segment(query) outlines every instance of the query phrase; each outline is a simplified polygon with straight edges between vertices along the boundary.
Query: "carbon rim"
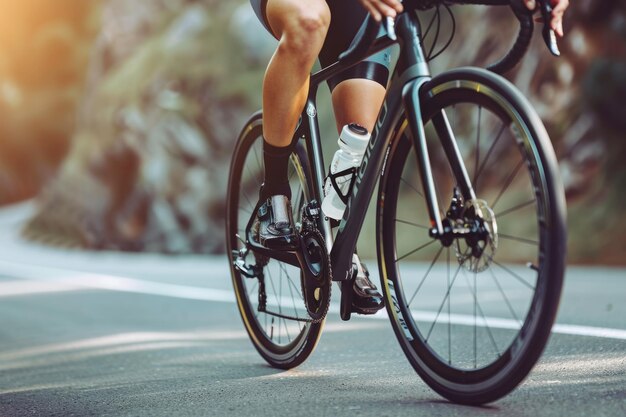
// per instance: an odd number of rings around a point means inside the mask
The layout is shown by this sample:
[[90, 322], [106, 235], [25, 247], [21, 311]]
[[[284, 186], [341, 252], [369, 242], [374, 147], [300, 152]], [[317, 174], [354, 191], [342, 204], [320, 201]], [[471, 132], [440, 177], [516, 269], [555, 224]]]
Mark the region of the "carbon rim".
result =
[[[431, 380], [461, 392], [473, 383], [475, 391], [487, 389], [486, 380], [493, 387], [494, 379], [510, 377], [511, 368], [528, 347], [538, 326], [551, 326], [553, 317], [539, 317], [548, 285], [550, 243], [559, 237], [548, 229], [550, 211], [546, 182], [539, 155], [529, 127], [516, 108], [490, 88], [475, 82], [467, 89], [457, 80], [446, 89], [442, 86], [429, 103], [427, 119], [438, 109], [445, 108], [478, 197], [489, 202], [498, 223], [500, 247], [485, 271], [469, 273], [463, 266], [453, 248], [446, 248], [428, 237], [428, 223], [412, 142], [404, 134], [407, 125], [401, 126], [395, 141], [387, 177], [400, 179], [386, 182], [384, 194], [382, 241], [387, 242], [382, 249], [384, 260], [383, 275], [390, 313], [412, 359]], [[440, 207], [446, 210], [455, 183], [442, 150], [436, 147], [437, 141], [431, 122], [426, 128]], [[506, 166], [506, 171], [498, 172], [497, 166]], [[404, 196], [398, 205], [397, 196]], [[417, 269], [414, 262], [423, 262]]]

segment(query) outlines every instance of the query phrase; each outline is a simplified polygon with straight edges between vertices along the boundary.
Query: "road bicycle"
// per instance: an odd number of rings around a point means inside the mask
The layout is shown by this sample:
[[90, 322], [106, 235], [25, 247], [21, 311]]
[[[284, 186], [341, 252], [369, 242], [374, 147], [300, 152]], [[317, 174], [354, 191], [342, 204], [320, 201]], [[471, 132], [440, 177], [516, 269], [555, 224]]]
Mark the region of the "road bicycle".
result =
[[[387, 35], [378, 38], [379, 25], [369, 16], [349, 49], [333, 64], [312, 75], [308, 100], [294, 135], [295, 148], [290, 160], [289, 177], [293, 192], [292, 206], [299, 237], [299, 248], [292, 251], [272, 251], [258, 244], [255, 234], [258, 193], [263, 177], [262, 152], [262, 113], [254, 114], [239, 136], [232, 159], [228, 189], [226, 238], [237, 304], [250, 339], [261, 356], [273, 367], [288, 369], [301, 364], [315, 349], [329, 308], [332, 280], [341, 287], [340, 318], [350, 319], [351, 288], [356, 272], [352, 260], [370, 201], [378, 184], [376, 204], [376, 244], [381, 284], [388, 316], [403, 352], [420, 377], [437, 392], [452, 401], [465, 404], [481, 404], [497, 400], [515, 388], [531, 370], [546, 345], [558, 308], [565, 266], [566, 216], [564, 193], [553, 148], [541, 120], [523, 95], [499, 74], [513, 67], [524, 55], [533, 33], [533, 15], [516, 0], [429, 1], [404, 1], [405, 12], [384, 22]], [[319, 209], [326, 173], [317, 116], [316, 97], [319, 85], [333, 75], [396, 43], [400, 51], [379, 116], [351, 189], [346, 210], [337, 227]], [[448, 7], [452, 2], [510, 6], [521, 23], [517, 41], [505, 57], [488, 69], [459, 67], [431, 78], [418, 12], [431, 7]], [[555, 38], [545, 23], [544, 37], [553, 54], [558, 54]], [[540, 4], [544, 17], [550, 14], [548, 2]]]

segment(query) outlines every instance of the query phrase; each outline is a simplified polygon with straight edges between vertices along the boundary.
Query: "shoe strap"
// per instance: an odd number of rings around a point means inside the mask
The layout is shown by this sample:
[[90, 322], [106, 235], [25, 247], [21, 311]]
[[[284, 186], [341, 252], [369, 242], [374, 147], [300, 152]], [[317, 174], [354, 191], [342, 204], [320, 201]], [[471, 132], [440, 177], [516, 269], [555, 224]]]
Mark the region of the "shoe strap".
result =
[[277, 228], [287, 227], [291, 227], [290, 204], [289, 199], [283, 195], [275, 195], [270, 198], [271, 202], [274, 223]]

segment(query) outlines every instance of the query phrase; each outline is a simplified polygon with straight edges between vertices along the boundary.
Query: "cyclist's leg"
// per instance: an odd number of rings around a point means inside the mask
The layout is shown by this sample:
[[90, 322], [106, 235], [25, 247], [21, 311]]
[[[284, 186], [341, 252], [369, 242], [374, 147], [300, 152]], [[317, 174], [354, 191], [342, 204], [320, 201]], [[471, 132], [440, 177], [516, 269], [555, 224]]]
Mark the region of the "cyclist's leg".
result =
[[380, 107], [383, 101], [386, 90], [382, 85], [372, 80], [355, 78], [343, 81], [335, 87], [332, 93], [332, 97], [334, 110], [338, 131], [345, 125], [351, 123], [357, 123], [365, 127], [371, 132], [375, 124]]
[[270, 28], [279, 41], [279, 45], [268, 66], [264, 80], [263, 90], [264, 132], [266, 141], [276, 147], [287, 147], [291, 142], [294, 130], [307, 98], [309, 85], [309, 75], [322, 47], [330, 22], [330, 12], [325, 0], [267, 0], [265, 12]]
[[259, 213], [260, 222], [260, 242], [276, 249], [293, 247], [295, 243], [295, 231], [290, 206], [291, 193], [287, 174], [288, 160], [292, 151], [291, 144], [294, 131], [308, 94], [310, 71], [322, 47], [330, 22], [330, 12], [325, 0], [267, 0], [262, 6], [262, 17], [266, 19], [265, 24], [280, 42], [268, 66], [263, 83], [263, 103], [264, 121], [263, 126], [265, 179], [261, 198], [266, 200]]
[[[329, 80], [329, 86], [332, 91], [333, 104], [338, 132], [345, 125], [351, 123], [357, 123], [372, 131], [375, 124], [380, 107], [383, 101], [389, 72], [390, 56], [389, 51], [384, 51]], [[320, 54], [320, 59], [322, 66], [326, 66], [337, 60], [339, 54], [348, 48], [364, 19], [367, 12], [359, 5], [357, 0], [327, 0], [333, 17], [325, 45]], [[353, 288], [352, 305], [352, 311], [363, 314], [372, 314], [384, 307], [383, 297], [370, 280], [368, 271], [355, 253], [353, 259], [357, 273]]]
[[[331, 90], [338, 131], [346, 124], [357, 123], [371, 131], [375, 123], [380, 106], [383, 100], [388, 79], [390, 62], [390, 50], [385, 50], [369, 58], [365, 61], [345, 71], [330, 79], [328, 83]], [[327, 39], [320, 53], [320, 61], [324, 67], [336, 61], [339, 55], [349, 47], [367, 15], [367, 11], [363, 8], [358, 0], [327, 0], [333, 19], [329, 28]]]
[[[359, 78], [353, 78], [341, 82], [333, 89], [332, 96], [334, 111], [338, 129], [349, 123], [357, 123], [365, 127], [371, 132], [375, 124], [380, 107], [383, 101], [386, 90], [380, 83], [369, 79]], [[368, 270], [355, 253], [352, 261], [357, 268], [357, 275], [353, 286], [352, 311], [362, 314], [372, 314], [384, 307], [383, 297], [374, 284], [370, 281]]]

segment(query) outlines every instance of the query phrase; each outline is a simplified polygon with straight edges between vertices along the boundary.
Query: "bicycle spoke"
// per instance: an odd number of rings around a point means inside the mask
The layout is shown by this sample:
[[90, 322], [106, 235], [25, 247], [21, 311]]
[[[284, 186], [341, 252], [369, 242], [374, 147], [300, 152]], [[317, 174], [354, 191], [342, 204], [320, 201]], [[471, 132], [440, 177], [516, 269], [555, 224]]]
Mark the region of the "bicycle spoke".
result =
[[258, 286], [258, 280], [259, 279], [255, 280], [254, 285], [250, 287], [250, 291], [248, 292], [250, 295], [254, 294], [254, 293]]
[[517, 241], [521, 243], [538, 246], [540, 242], [520, 237], [513, 236], [505, 234], [499, 233], [498, 236], [505, 239]]
[[503, 122], [500, 130], [487, 153], [476, 174], [474, 182], [474, 187], [476, 188], [481, 175], [495, 147], [499, 141], [502, 136], [502, 134], [505, 130], [506, 126]]
[[[253, 310], [255, 318], [258, 320], [258, 302], [256, 307], [253, 306]], [[249, 293], [249, 297], [254, 294], [255, 291], [250, 291]], [[258, 292], [257, 290], [257, 295], [256, 299], [258, 300]], [[258, 282], [257, 283], [258, 285]]]
[[496, 261], [491, 257], [490, 256], [490, 260], [501, 268], [503, 269], [518, 280], [523, 284], [530, 289], [534, 291], [535, 290], [535, 286], [534, 286], [529, 283], [523, 278], [508, 268]]
[[282, 318], [283, 324], [285, 329], [285, 333], [287, 337], [287, 341], [290, 342], [291, 342], [292, 339], [291, 338], [288, 329], [287, 322], [285, 318]]
[[[247, 202], [250, 207], [255, 207], [254, 203], [253, 205], [247, 194], [243, 189], [242, 192], [242, 193]], [[251, 213], [251, 211], [248, 211], [246, 212]], [[240, 207], [240, 209], [244, 210], [244, 209]]]
[[[278, 298], [282, 304], [283, 296], [283, 269], [278, 269], [280, 270], [280, 274], [278, 276]], [[287, 341], [289, 342], [291, 341], [291, 337], [289, 337], [289, 332], [287, 329], [287, 322], [286, 322], [284, 317], [281, 317], [278, 322], [278, 326], [280, 327], [280, 323], [281, 319], [285, 328], [285, 333], [287, 336]]]
[[[282, 303], [282, 290], [283, 284], [282, 286], [283, 277], [283, 273], [282, 269], [279, 268], [279, 292], [278, 296], [279, 300], [281, 300]], [[284, 318], [279, 318], [279, 330], [281, 325], [281, 321], [285, 329], [285, 333], [287, 334], [288, 341], [290, 341], [290, 338], [288, 333], [287, 326], [286, 322]], [[279, 344], [280, 342], [280, 332], [279, 334]], [[280, 308], [279, 306], [279, 310], [280, 312]]]
[[508, 298], [504, 292], [492, 269], [489, 269], [491, 275], [503, 298], [508, 307], [509, 310], [516, 321], [520, 323], [520, 326], [522, 323], [517, 316]]
[[520, 161], [509, 176], [500, 192], [491, 206], [491, 209], [494, 210], [497, 204], [504, 193], [509, 187], [512, 183], [523, 164], [524, 160], [520, 160]]
[[[269, 268], [268, 269], [268, 275], [270, 279], [270, 284], [272, 288], [274, 296], [276, 299], [279, 311], [279, 314], [282, 314], [282, 307], [276, 291], [271, 272]], [[281, 341], [280, 326], [280, 321], [279, 319], [278, 332], [278, 343], [282, 342]], [[274, 317], [272, 317], [272, 337], [271, 337], [273, 340], [273, 329]]]
[[251, 169], [247, 164], [246, 168], [249, 174], [252, 178], [255, 178], [256, 183], [259, 188], [260, 188], [261, 184], [261, 182], [259, 182], [259, 175], [254, 175], [254, 174], [251, 170]]
[[506, 215], [516, 211], [524, 208], [530, 205], [532, 205], [536, 203], [536, 199], [532, 199], [524, 203], [522, 203], [511, 208], [503, 211], [495, 215], [498, 219]]
[[399, 219], [396, 218], [395, 221], [399, 223], [410, 225], [418, 228], [427, 229], [427, 230], [430, 229], [426, 226], [415, 223], [412, 222]]
[[241, 207], [239, 207], [238, 210], [241, 211], [242, 211], [247, 214], [250, 215], [252, 214], [252, 211]]
[[423, 249], [437, 241], [435, 238], [427, 243], [422, 245], [406, 254], [401, 257], [396, 259], [395, 261], [396, 263], [405, 258]]
[[401, 181], [403, 182], [417, 193], [420, 197], [424, 198], [424, 196], [422, 192], [421, 192], [414, 186], [403, 177], [400, 177]]
[[[473, 345], [474, 353], [474, 369], [478, 368], [477, 367], [477, 313], [477, 301], [475, 296], [474, 298], [473, 314], [474, 322], [474, 326], [473, 337], [474, 347]], [[477, 288], [477, 274], [478, 273], [474, 272], [474, 288]]]
[[408, 304], [407, 305], [408, 308], [412, 302], [421, 288], [433, 267], [441, 254], [444, 248], [443, 246], [440, 248], [425, 274], [410, 300]]
[[484, 324], [490, 339], [495, 349], [497, 356], [500, 357], [501, 355], [500, 349], [498, 347], [490, 327], [489, 326], [485, 315], [477, 299], [476, 289], [472, 287], [470, 282], [465, 273], [463, 273], [471, 292], [472, 292], [478, 311], [483, 319]]
[[456, 280], [461, 269], [462, 265], [459, 265], [449, 286], [448, 286], [446, 294], [436, 314], [435, 319], [432, 324], [424, 341], [427, 343], [430, 336], [434, 327], [438, 320], [440, 314], [449, 296], [450, 292], [450, 291]]
[[295, 289], [297, 294], [299, 294], [300, 299], [304, 301], [304, 299], [300, 291], [301, 291], [293, 281], [286, 270], [284, 264], [282, 263], [280, 263], [280, 267], [284, 270], [288, 280], [289, 284]]
[[[289, 291], [290, 293], [294, 310], [294, 316], [298, 318], [301, 316], [298, 313], [292, 288], [297, 292], [295, 293], [299, 295], [300, 299], [304, 302], [304, 298], [302, 296], [301, 292], [293, 282], [286, 269], [284, 265], [281, 263], [279, 264], [285, 275], [287, 279]], [[300, 322], [296, 321], [298, 325], [299, 331], [303, 330], [302, 329]]]
[[[289, 290], [291, 297], [294, 310], [294, 316], [299, 318], [299, 314], [298, 314], [297, 310], [293, 293], [292, 289], [290, 285], [288, 285]], [[298, 325], [299, 331], [301, 331], [301, 326], [299, 321], [295, 321]], [[291, 280], [288, 281], [291, 282]]]

